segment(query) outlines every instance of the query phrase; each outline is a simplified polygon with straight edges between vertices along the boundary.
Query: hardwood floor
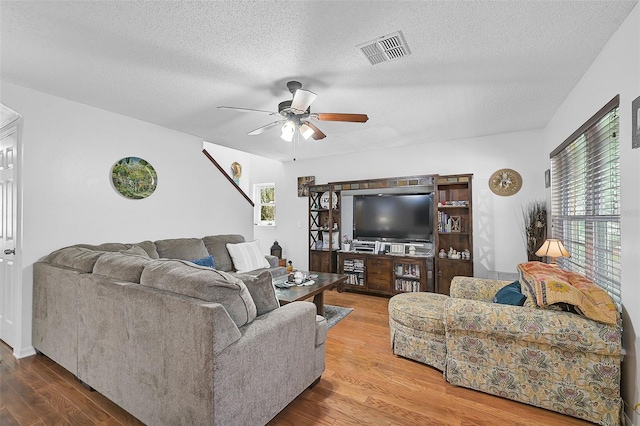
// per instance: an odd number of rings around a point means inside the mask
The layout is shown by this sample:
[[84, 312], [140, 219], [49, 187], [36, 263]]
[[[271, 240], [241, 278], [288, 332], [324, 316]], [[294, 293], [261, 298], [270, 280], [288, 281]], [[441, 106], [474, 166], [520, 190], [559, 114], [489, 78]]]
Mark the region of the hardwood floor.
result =
[[[329, 425], [340, 426], [358, 424], [385, 425], [453, 425], [460, 426], [483, 425], [586, 425], [590, 423], [541, 409], [448, 384], [439, 371], [425, 365], [395, 356], [391, 353], [386, 298], [331, 291], [326, 294], [324, 303], [354, 308], [355, 310], [328, 332], [326, 369], [319, 384], [304, 392], [268, 424], [274, 426]], [[45, 356], [34, 356], [18, 360], [13, 357], [9, 347], [0, 342], [0, 425], [62, 425], [66, 424], [133, 425], [141, 423], [98, 393], [88, 391], [68, 372]]]

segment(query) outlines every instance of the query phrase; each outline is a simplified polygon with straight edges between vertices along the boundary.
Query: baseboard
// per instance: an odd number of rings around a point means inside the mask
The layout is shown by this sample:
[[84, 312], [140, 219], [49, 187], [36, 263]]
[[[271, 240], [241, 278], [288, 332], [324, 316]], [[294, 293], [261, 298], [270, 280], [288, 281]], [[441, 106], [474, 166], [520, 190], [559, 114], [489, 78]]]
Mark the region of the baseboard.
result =
[[35, 349], [33, 346], [29, 346], [18, 350], [14, 350], [13, 355], [15, 358], [19, 359], [35, 355], [36, 353]]

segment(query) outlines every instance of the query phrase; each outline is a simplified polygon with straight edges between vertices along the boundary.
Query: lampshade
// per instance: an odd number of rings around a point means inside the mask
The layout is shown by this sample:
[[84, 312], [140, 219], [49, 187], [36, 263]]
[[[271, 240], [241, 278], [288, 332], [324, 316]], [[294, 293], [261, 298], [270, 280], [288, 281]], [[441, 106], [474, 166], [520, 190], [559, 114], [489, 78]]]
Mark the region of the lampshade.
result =
[[296, 126], [294, 122], [290, 120], [289, 120], [283, 124], [281, 131], [281, 138], [287, 142], [291, 142], [293, 139], [296, 128]]
[[571, 257], [570, 253], [566, 250], [561, 241], [556, 239], [547, 239], [539, 249], [534, 253], [541, 258], [545, 256], [551, 258], [551, 263], [555, 263], [555, 258], [560, 257]]
[[305, 123], [303, 123], [300, 127], [300, 132], [306, 141], [307, 140], [314, 134], [314, 130], [309, 126]]

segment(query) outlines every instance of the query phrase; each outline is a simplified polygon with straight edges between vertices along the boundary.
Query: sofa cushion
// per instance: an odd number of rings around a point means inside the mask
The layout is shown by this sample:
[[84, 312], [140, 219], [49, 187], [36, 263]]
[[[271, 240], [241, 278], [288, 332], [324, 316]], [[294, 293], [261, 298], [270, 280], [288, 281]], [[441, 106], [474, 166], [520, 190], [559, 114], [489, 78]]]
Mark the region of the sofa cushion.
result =
[[156, 241], [155, 243], [158, 254], [160, 258], [171, 259], [176, 259], [187, 260], [204, 258], [209, 255], [205, 246], [202, 240], [198, 238], [180, 238], [176, 239], [169, 239]]
[[89, 273], [93, 271], [96, 260], [105, 253], [105, 252], [77, 246], [73, 246], [71, 247], [63, 248], [55, 251], [48, 255], [46, 259], [47, 262], [53, 265], [74, 269]]
[[209, 254], [213, 256], [216, 262], [216, 269], [227, 272], [229, 271], [233, 271], [233, 264], [226, 246], [227, 243], [238, 243], [245, 242], [243, 235], [231, 234], [225, 235], [207, 236], [202, 239]]
[[124, 254], [129, 255], [133, 255], [142, 256], [148, 258], [149, 258], [149, 256], [147, 252], [141, 247], [134, 245], [129, 248], [125, 250], [121, 250], [118, 252]]
[[140, 247], [145, 250], [150, 258], [154, 259], [158, 259], [159, 255], [157, 251], [155, 243], [152, 241], [147, 240], [142, 242], [136, 243], [133, 245]]
[[256, 316], [256, 306], [246, 286], [241, 280], [226, 273], [209, 268], [196, 265], [187, 261], [173, 260], [153, 260], [144, 268], [139, 284], [211, 302], [222, 304], [235, 324], [239, 327], [253, 321]]
[[519, 281], [515, 281], [499, 289], [493, 300], [494, 303], [504, 304], [518, 306], [522, 306], [526, 300], [526, 296], [521, 292], [521, 286]]
[[214, 269], [215, 269], [215, 260], [214, 260], [213, 256], [208, 256], [203, 258], [191, 260], [190, 262], [200, 266], [208, 267]]
[[276, 295], [271, 272], [265, 271], [255, 276], [239, 274], [236, 277], [242, 280], [247, 287], [256, 306], [258, 317], [279, 307], [280, 305]]
[[248, 272], [263, 268], [269, 268], [270, 266], [264, 255], [260, 251], [259, 241], [255, 240], [255, 241], [234, 244], [228, 243], [226, 246], [233, 263], [235, 269], [240, 273]]
[[608, 324], [616, 324], [619, 316], [616, 304], [603, 289], [582, 275], [540, 262], [528, 262], [518, 265], [520, 280], [524, 290], [530, 296], [536, 307], [545, 307], [565, 304], [572, 305], [578, 313], [590, 319]]
[[106, 253], [96, 261], [93, 269], [93, 273], [109, 277], [119, 281], [136, 283], [140, 283], [140, 278], [146, 265], [153, 261], [147, 256], [134, 255], [119, 253]]

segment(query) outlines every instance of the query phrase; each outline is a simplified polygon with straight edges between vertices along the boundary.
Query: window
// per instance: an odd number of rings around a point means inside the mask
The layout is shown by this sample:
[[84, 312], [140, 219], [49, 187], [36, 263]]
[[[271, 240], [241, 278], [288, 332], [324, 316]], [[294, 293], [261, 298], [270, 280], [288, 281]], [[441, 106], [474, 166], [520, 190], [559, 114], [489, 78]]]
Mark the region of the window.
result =
[[556, 149], [551, 154], [552, 190], [551, 210], [552, 216], [552, 237], [561, 240], [571, 255], [571, 258], [559, 258], [558, 262], [562, 268], [582, 274], [605, 289], [617, 303], [621, 304], [620, 284], [621, 280], [620, 255], [621, 240], [620, 233], [620, 181], [618, 95]]
[[275, 183], [254, 184], [254, 220], [256, 225], [263, 226], [275, 226], [275, 216], [276, 212], [275, 195]]

